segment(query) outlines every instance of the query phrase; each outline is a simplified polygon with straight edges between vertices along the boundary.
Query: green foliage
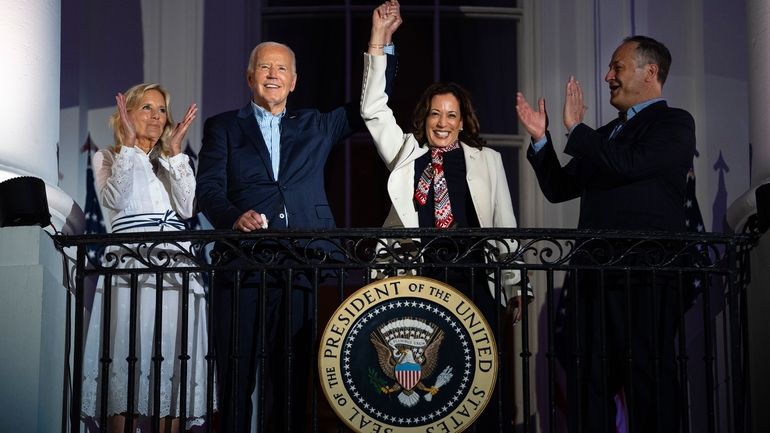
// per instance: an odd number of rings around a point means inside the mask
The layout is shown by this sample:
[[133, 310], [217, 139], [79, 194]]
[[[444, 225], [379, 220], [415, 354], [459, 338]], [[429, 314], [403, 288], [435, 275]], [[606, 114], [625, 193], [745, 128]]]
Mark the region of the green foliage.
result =
[[376, 368], [368, 368], [368, 374], [369, 382], [373, 385], [378, 392], [383, 393], [382, 388], [384, 388], [387, 383], [383, 377], [379, 373]]

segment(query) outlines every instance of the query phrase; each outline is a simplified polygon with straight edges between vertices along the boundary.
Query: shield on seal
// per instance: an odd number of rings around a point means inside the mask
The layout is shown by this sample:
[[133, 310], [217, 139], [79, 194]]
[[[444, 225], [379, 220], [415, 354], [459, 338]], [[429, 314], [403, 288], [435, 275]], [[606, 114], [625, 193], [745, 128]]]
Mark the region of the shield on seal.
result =
[[411, 390], [420, 381], [421, 375], [421, 367], [418, 363], [400, 363], [395, 366], [395, 375], [398, 382], [405, 390]]

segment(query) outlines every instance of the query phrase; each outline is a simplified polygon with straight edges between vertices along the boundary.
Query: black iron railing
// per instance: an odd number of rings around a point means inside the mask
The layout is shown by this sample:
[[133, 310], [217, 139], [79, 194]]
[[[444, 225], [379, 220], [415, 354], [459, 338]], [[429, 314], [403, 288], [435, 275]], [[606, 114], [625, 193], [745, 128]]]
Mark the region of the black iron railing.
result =
[[[142, 404], [153, 415], [144, 421], [137, 419], [137, 381], [139, 300], [148, 283], [155, 296], [154, 307], [162, 307], [164, 292], [178, 289], [181, 304], [178, 319], [181, 348], [176, 351], [180, 378], [190, 375], [191, 354], [185, 350], [194, 331], [189, 327], [187, 299], [198, 281], [205, 289], [205, 316], [210, 328], [217, 320], [227, 320], [237, 342], [243, 290], [222, 290], [223, 283], [237, 289], [276, 286], [281, 305], [278, 323], [265, 314], [257, 314], [257, 410], [254, 423], [264, 432], [290, 428], [274, 418], [289, 420], [306, 412], [308, 421], [291, 428], [311, 431], [345, 431], [345, 427], [329, 411], [319, 390], [315, 355], [306, 363], [307, 347], [298, 348], [290, 333], [298, 314], [287, 295], [299, 287], [308, 301], [309, 344], [317, 351], [321, 332], [331, 311], [354, 290], [384, 276], [402, 274], [422, 275], [450, 282], [467, 281], [464, 291], [477, 302], [488, 293], [486, 282], [495, 288], [494, 306], [506, 296], [502, 288], [510, 271], [522, 276], [518, 286], [530, 288], [535, 298], [521, 312], [521, 322], [513, 325], [511, 308], [498, 308], [488, 318], [498, 342], [498, 361], [517, 375], [499, 376], [496, 400], [490, 403], [498, 415], [499, 431], [510, 431], [505, 417], [516, 390], [523, 398], [512, 414], [518, 431], [563, 431], [568, 406], [586, 402], [566, 400], [558, 378], [563, 365], [579, 366], [586, 361], [579, 350], [567, 350], [562, 338], [583, 312], [559, 303], [563, 287], [568, 287], [578, 299], [586, 293], [576, 281], [595, 281], [601, 302], [613, 284], [624, 291], [638, 290], [640, 274], [665, 288], [665, 292], [650, 291], [650, 297], [669, 292], [679, 319], [676, 347], [679, 413], [682, 432], [742, 432], [748, 425], [749, 414], [745, 292], [750, 275], [748, 254], [756, 237], [737, 235], [562, 230], [492, 229], [425, 230], [343, 229], [323, 231], [269, 231], [246, 234], [225, 231], [156, 232], [54, 237], [65, 259], [74, 312], [68, 310], [68, 346], [73, 367], [65, 366], [66, 395], [62, 416], [62, 432], [111, 429], [107, 410], [111, 381], [104, 380], [118, 363], [126, 364], [125, 391], [124, 423], [143, 422], [153, 431], [161, 431], [160, 382], [162, 362], [160, 332], [153, 335], [150, 401]], [[83, 414], [84, 349], [93, 292], [101, 292], [100, 346], [97, 414]], [[216, 353], [215, 333], [209, 329], [204, 413], [202, 430], [215, 432], [222, 419], [237, 418], [241, 413], [221, 413], [218, 389], [223, 383], [216, 368], [226, 361], [236, 365], [247, 358], [236, 349], [226, 354]], [[129, 324], [125, 359], [111, 359], [110, 313], [116, 308], [114, 291], [126, 290]], [[279, 382], [286, 382], [285, 401], [270, 402], [270, 379], [262, 369], [273, 357], [283, 366]], [[184, 421], [193, 410], [188, 404], [187, 380], [179, 380], [177, 416]], [[277, 329], [282, 332], [285, 352], [270, 352], [268, 332]], [[256, 306], [264, 313], [272, 296], [263, 289], [256, 296]], [[293, 380], [307, 377], [308, 398], [293, 391]], [[224, 319], [213, 314], [219, 301], [232, 305], [231, 316]], [[166, 319], [161, 308], [155, 308], [153, 328], [158, 329]], [[635, 361], [631, 353], [623, 362], [632, 367]], [[272, 421], [265, 413], [275, 407]], [[246, 380], [236, 374], [229, 380]], [[295, 371], [306, 364], [306, 371]]]

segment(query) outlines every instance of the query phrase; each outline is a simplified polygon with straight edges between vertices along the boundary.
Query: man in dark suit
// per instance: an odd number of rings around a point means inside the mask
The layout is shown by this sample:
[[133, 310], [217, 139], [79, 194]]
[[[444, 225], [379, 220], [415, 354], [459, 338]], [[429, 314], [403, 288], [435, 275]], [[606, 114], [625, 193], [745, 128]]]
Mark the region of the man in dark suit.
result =
[[[610, 90], [610, 103], [619, 110], [619, 118], [596, 130], [582, 123], [586, 109], [580, 83], [571, 76], [566, 86], [563, 121], [569, 136], [564, 152], [573, 157], [563, 168], [557, 158], [547, 126], [545, 103], [541, 97], [537, 111], [530, 107], [521, 93], [517, 95], [517, 111], [519, 119], [533, 139], [527, 155], [546, 198], [553, 203], [580, 197], [579, 229], [605, 229], [685, 231], [684, 209], [686, 178], [695, 151], [695, 129], [693, 117], [684, 110], [669, 107], [662, 97], [662, 90], [671, 62], [669, 50], [658, 41], [644, 36], [633, 36], [625, 39], [615, 51], [605, 78]], [[578, 292], [565, 325], [571, 328], [568, 353], [579, 355], [582, 366], [571, 360], [568, 366], [568, 423], [572, 432], [614, 432], [615, 409], [614, 396], [621, 392], [627, 399], [630, 432], [677, 432], [679, 424], [678, 395], [674, 342], [678, 324], [676, 289], [670, 278], [640, 273], [632, 274], [627, 284], [625, 274], [584, 272], [571, 274], [565, 286]]]
[[[295, 56], [288, 46], [273, 42], [263, 42], [254, 48], [250, 56], [247, 77], [253, 100], [240, 110], [227, 112], [209, 118], [205, 123], [197, 182], [197, 201], [203, 212], [216, 229], [233, 229], [245, 232], [269, 228], [325, 229], [336, 227], [324, 188], [324, 168], [332, 146], [364, 126], [358, 104], [348, 104], [328, 112], [313, 109], [287, 110], [287, 100], [297, 83]], [[256, 369], [259, 364], [262, 370], [259, 402], [267, 431], [303, 431], [306, 423], [305, 412], [307, 381], [313, 343], [310, 328], [313, 296], [308, 278], [300, 272], [293, 273], [277, 270], [263, 275], [244, 272], [238, 278], [219, 272], [215, 281], [213, 327], [216, 343], [220, 417], [223, 432], [250, 432], [251, 396], [257, 380]], [[390, 37], [401, 22], [397, 2], [390, 6], [384, 7], [398, 18], [378, 21], [388, 25], [386, 41], [391, 48]], [[237, 346], [233, 348], [234, 286], [242, 287], [238, 294]], [[284, 289], [291, 286], [291, 323], [286, 323]], [[395, 75], [394, 56], [388, 55], [389, 82]], [[260, 319], [260, 292], [265, 294], [265, 316]], [[265, 330], [264, 346], [258, 347], [258, 328]], [[284, 334], [290, 328], [293, 343], [287, 347]], [[214, 251], [224, 251], [228, 248], [220, 243]], [[265, 359], [256, 359], [263, 351], [269, 356]], [[287, 405], [289, 391], [292, 405]]]

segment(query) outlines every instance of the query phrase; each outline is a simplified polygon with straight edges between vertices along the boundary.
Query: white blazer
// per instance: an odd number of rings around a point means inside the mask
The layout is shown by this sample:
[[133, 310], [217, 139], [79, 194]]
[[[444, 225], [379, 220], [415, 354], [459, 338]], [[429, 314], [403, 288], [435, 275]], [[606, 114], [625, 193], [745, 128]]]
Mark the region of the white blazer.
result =
[[[379, 154], [390, 171], [387, 186], [392, 206], [383, 226], [387, 228], [419, 228], [418, 214], [413, 203], [415, 170], [414, 161], [429, 150], [427, 145], [421, 147], [411, 133], [406, 133], [398, 126], [392, 111], [387, 104], [388, 98], [385, 92], [385, 79], [386, 57], [365, 54], [361, 106], [361, 114], [373, 138]], [[466, 166], [466, 179], [480, 227], [513, 228], [517, 226], [501, 156], [498, 151], [485, 147], [480, 149], [461, 143]], [[516, 270], [504, 270], [502, 277], [505, 298], [500, 300], [504, 303], [513, 296], [513, 286], [520, 282], [520, 272]], [[516, 251], [517, 243], [508, 241], [505, 245], [497, 245], [498, 251], [503, 253]], [[494, 297], [494, 282], [490, 280], [490, 291]]]

